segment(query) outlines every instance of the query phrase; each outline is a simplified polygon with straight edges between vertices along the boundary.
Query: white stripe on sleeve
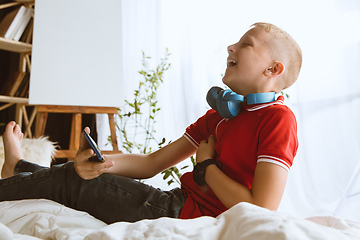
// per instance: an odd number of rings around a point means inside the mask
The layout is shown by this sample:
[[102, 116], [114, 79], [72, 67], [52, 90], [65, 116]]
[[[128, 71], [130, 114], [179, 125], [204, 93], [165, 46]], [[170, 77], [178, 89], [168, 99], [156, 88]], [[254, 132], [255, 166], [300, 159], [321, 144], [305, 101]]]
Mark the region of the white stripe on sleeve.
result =
[[183, 136], [195, 147], [198, 148], [199, 147], [199, 143], [192, 138], [189, 134], [185, 132]]
[[257, 160], [258, 164], [260, 162], [265, 162], [272, 163], [278, 165], [282, 167], [286, 170], [289, 171], [290, 169], [290, 167], [288, 163], [283, 160], [272, 156], [262, 155], [260, 156], [258, 156], [258, 162]]

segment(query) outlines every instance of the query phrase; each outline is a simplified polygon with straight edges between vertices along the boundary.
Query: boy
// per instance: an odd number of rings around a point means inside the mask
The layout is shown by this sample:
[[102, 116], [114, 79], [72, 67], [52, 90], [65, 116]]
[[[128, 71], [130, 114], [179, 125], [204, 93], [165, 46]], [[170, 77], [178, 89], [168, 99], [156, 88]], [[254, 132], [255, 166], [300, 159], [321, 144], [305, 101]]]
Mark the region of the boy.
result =
[[[298, 145], [295, 115], [283, 103], [282, 95], [277, 100], [258, 104], [244, 104], [238, 116], [231, 119], [224, 118], [216, 111], [210, 110], [195, 123], [189, 126], [183, 136], [162, 149], [148, 155], [130, 154], [108, 155], [105, 163], [96, 163], [87, 161], [95, 153], [90, 149], [86, 149], [86, 140], [82, 137], [79, 150], [74, 161], [47, 169], [22, 160], [20, 145], [22, 134], [18, 126], [13, 121], [7, 125], [4, 135], [5, 159], [2, 174], [5, 179], [0, 181], [0, 201], [36, 198], [45, 198], [53, 200], [75, 209], [87, 212], [108, 223], [119, 221], [135, 221], [147, 218], [169, 217], [192, 218], [206, 215], [216, 216], [239, 202], [248, 202], [273, 210], [278, 209], [285, 186], [288, 171], [296, 154]], [[223, 82], [233, 91], [244, 96], [255, 93], [279, 92], [293, 84], [297, 79], [301, 66], [302, 57], [300, 49], [294, 40], [285, 32], [273, 25], [265, 23], [256, 23], [237, 43], [228, 47], [228, 63]], [[197, 164], [193, 172], [185, 173], [181, 179], [181, 187], [165, 192], [132, 179], [152, 177], [163, 170], [186, 159], [196, 153]], [[89, 133], [91, 129], [84, 128]]]

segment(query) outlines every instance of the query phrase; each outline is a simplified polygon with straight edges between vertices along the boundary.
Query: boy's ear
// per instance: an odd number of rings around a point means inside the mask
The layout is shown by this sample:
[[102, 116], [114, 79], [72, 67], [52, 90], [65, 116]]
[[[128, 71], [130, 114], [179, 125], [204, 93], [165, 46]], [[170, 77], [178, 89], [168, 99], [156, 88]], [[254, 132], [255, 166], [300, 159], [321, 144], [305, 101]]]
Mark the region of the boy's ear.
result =
[[284, 71], [285, 69], [285, 65], [283, 63], [279, 62], [275, 62], [275, 64], [274, 65], [270, 67], [265, 70], [264, 75], [267, 77], [273, 77], [281, 75]]

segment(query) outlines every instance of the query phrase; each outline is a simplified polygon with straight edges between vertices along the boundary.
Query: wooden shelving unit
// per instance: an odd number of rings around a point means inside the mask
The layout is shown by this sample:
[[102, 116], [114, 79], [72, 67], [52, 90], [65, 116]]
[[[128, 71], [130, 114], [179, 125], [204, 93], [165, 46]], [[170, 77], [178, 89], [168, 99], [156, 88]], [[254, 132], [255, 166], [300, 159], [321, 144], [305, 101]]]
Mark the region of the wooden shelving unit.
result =
[[14, 52], [18, 53], [31, 54], [32, 48], [32, 44], [23, 42], [6, 39], [2, 37], [0, 37], [0, 49], [3, 50]]
[[[3, 50], [19, 53], [31, 54], [32, 48], [31, 40], [31, 36], [29, 36], [26, 40], [25, 42], [11, 40], [0, 37], [0, 49]], [[23, 5], [27, 7], [30, 7], [34, 5], [35, 1], [33, 0], [16, 0], [16, 1], [3, 4], [0, 5], [0, 10], [19, 5]], [[32, 33], [29, 34], [32, 35]]]
[[[32, 27], [25, 42], [11, 40], [0, 37], [0, 49], [3, 50], [13, 52], [20, 54], [19, 67], [18, 66], [19, 71], [26, 72], [30, 72], [31, 68], [30, 55], [31, 57], [32, 47], [31, 41], [32, 37]], [[7, 96], [0, 95], [0, 102], [6, 103], [0, 106], [0, 111], [1, 111], [13, 105], [16, 105], [16, 114], [15, 119], [21, 127], [24, 120], [25, 126], [25, 136], [32, 137], [32, 134], [30, 128], [32, 123], [33, 123], [36, 111], [35, 107], [32, 114], [29, 120], [27, 115], [26, 106], [28, 106], [28, 98], [24, 98]], [[16, 0], [8, 3], [0, 4], [0, 11], [4, 9], [22, 5], [26, 7], [33, 7], [35, 0]]]

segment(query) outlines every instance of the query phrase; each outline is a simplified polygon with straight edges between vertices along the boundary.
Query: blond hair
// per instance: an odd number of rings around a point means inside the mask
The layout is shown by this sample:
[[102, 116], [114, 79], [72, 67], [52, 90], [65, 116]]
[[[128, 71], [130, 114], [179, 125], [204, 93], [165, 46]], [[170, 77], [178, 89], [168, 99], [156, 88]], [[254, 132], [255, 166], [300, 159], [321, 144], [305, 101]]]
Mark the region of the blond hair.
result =
[[274, 61], [284, 61], [285, 66], [285, 70], [283, 75], [280, 81], [280, 88], [285, 89], [291, 86], [297, 79], [301, 68], [302, 62], [302, 52], [299, 46], [296, 42], [288, 33], [274, 25], [269, 23], [259, 22], [250, 26], [253, 27], [259, 27], [263, 29], [270, 34], [270, 40], [268, 43], [272, 49], [270, 50]]

